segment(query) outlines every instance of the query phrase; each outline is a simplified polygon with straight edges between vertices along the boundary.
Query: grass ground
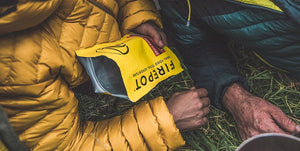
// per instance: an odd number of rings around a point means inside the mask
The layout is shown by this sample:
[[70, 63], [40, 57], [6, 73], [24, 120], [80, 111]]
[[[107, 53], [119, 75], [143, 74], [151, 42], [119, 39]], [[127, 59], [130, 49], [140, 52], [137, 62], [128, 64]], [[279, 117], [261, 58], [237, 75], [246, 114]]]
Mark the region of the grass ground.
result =
[[[232, 43], [230, 47], [234, 50], [232, 54], [232, 60], [242, 75], [246, 77], [251, 93], [268, 100], [279, 107], [292, 119], [300, 125], [300, 82], [298, 82], [289, 74], [270, 67], [265, 64], [256, 57], [254, 56], [252, 52]], [[239, 136], [234, 122], [230, 114], [212, 107], [208, 117], [209, 121], [210, 122], [203, 127], [196, 130], [183, 133], [183, 136], [186, 141], [186, 145], [178, 150], [216, 151], [232, 151], [236, 149], [238, 145], [242, 142]], [[102, 120], [122, 113], [133, 105], [131, 102], [114, 97], [98, 94], [92, 94], [93, 90], [90, 88], [84, 88], [85, 93], [77, 91], [77, 96], [79, 100], [79, 107], [80, 117], [83, 121], [88, 120]], [[153, 98], [157, 96], [164, 96], [166, 101], [174, 92], [186, 90], [193, 86], [193, 83], [187, 71], [185, 71], [180, 74], [163, 82], [142, 99], [141, 101]]]

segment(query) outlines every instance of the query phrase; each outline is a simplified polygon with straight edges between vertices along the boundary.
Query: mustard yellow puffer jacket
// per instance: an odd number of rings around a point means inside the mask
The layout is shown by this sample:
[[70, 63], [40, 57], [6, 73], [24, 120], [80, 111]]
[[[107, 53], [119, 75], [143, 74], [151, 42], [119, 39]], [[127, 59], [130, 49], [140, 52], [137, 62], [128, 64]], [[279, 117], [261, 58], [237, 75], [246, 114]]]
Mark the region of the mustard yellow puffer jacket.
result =
[[[174, 123], [172, 115], [168, 111], [166, 105], [161, 97], [150, 101], [141, 103], [135, 106], [122, 115], [103, 121], [87, 123], [86, 129], [82, 132], [79, 127], [78, 102], [70, 88], [80, 85], [89, 78], [75, 56], [75, 50], [92, 46], [96, 44], [118, 40], [121, 36], [141, 23], [151, 20], [155, 22], [160, 26], [159, 15], [149, 0], [48, 0], [44, 1], [28, 0], [19, 0], [15, 10], [1, 16], [0, 21], [0, 102], [9, 117], [11, 123], [22, 142], [30, 149], [39, 151], [54, 150], [80, 151], [99, 150], [171, 150], [183, 145], [184, 141]], [[7, 7], [0, 7], [0, 13], [7, 12], [12, 6]]]

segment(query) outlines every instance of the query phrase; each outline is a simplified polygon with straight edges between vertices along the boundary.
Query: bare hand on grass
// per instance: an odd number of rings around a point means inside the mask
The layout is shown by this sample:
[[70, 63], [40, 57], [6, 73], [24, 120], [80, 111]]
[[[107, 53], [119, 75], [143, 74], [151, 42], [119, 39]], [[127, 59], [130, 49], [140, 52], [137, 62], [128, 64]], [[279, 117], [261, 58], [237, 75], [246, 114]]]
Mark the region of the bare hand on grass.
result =
[[207, 90], [202, 88], [203, 89], [190, 89], [192, 90], [176, 93], [168, 100], [167, 105], [171, 114], [172, 114], [176, 125], [181, 131], [191, 130], [199, 127], [203, 125], [208, 121], [206, 117], [205, 117], [209, 112], [209, 107], [210, 101], [208, 97], [207, 96]]
[[237, 124], [238, 130], [241, 137], [244, 140], [252, 136], [262, 133], [283, 133], [292, 134], [296, 129], [296, 124], [283, 113], [279, 108], [267, 101], [258, 97], [254, 96], [242, 88], [240, 85], [235, 84], [228, 88], [228, 89], [224, 96], [223, 103], [226, 108], [230, 111]]

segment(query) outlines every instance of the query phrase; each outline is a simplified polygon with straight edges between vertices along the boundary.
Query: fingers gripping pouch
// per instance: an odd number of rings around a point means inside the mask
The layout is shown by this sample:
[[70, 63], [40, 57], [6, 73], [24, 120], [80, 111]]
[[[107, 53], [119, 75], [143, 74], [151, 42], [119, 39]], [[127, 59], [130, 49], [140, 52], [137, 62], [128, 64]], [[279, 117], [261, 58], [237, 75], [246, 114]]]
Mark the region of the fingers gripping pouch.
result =
[[76, 53], [81, 63], [85, 68], [91, 79], [96, 93], [104, 93], [123, 98], [128, 99], [134, 102], [138, 101], [142, 97], [152, 89], [160, 82], [183, 71], [179, 59], [167, 46], [162, 49], [156, 46], [150, 37], [135, 34], [125, 35], [125, 36], [119, 40], [111, 43], [107, 43], [99, 44], [89, 48], [77, 50]]

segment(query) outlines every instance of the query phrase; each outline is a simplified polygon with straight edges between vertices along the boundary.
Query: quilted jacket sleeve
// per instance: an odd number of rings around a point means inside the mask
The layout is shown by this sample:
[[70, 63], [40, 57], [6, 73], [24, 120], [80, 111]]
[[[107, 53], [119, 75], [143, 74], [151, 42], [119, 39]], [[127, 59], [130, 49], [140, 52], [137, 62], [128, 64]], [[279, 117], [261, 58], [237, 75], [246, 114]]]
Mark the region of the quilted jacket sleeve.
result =
[[[81, 48], [89, 47], [95, 44], [103, 43], [117, 40], [121, 38], [118, 23], [114, 17], [109, 15], [100, 8], [84, 0], [73, 1], [64, 0], [53, 14], [39, 26], [26, 30], [5, 35], [0, 35], [0, 102], [8, 116], [11, 124], [23, 144], [27, 147], [34, 151], [55, 150], [82, 150], [86, 151], [97, 150], [123, 150], [127, 149], [138, 150], [162, 150], [173, 149], [184, 144], [184, 142], [162, 98], [158, 98], [151, 101], [140, 103], [122, 115], [103, 121], [93, 122], [89, 122], [84, 130], [80, 130], [80, 122], [78, 110], [78, 101], [70, 87], [78, 85], [88, 79], [83, 69], [76, 58], [75, 51]], [[118, 8], [115, 1], [108, 0], [109, 4], [105, 5], [107, 7]], [[150, 14], [146, 20], [151, 20]], [[102, 4], [100, 0], [96, 3]], [[26, 6], [30, 8], [31, 4]], [[141, 19], [136, 18], [137, 21]]]
[[[10, 6], [6, 8], [6, 7], [1, 6], [0, 11], [0, 36], [1, 35], [17, 31], [23, 30], [28, 28], [33, 27], [39, 24], [51, 15], [57, 8], [62, 1], [62, 0], [51, 0], [47, 1], [44, 1], [44, 3], [37, 3], [34, 1], [29, 1], [25, 3], [23, 2], [18, 3], [14, 8]], [[8, 8], [11, 10], [7, 11], [1, 11]], [[28, 5], [32, 5], [29, 8]], [[9, 12], [7, 13], [4, 12]]]
[[121, 24], [121, 30], [123, 34], [127, 33], [132, 29], [136, 27], [142, 23], [149, 21], [153, 21], [154, 22], [160, 27], [162, 27], [162, 25], [160, 21], [160, 16], [153, 3], [149, 0], [118, 0], [119, 6], [120, 7], [119, 14], [119, 21]]
[[77, 144], [70, 150], [134, 150], [138, 151], [151, 150], [155, 151], [166, 150], [172, 150], [181, 146], [185, 143], [181, 136], [180, 132], [176, 127], [174, 123], [172, 115], [169, 113], [166, 105], [161, 97], [159, 97], [153, 100], [142, 102], [132, 108], [122, 115], [94, 124], [93, 122], [88, 123], [87, 127], [82, 135], [75, 140], [74, 144]]
[[[237, 70], [229, 60], [228, 57], [229, 51], [228, 53], [224, 39], [226, 39], [211, 29], [207, 24], [202, 21], [197, 22], [197, 24], [191, 24], [190, 26], [186, 26], [187, 21], [180, 11], [178, 11], [181, 6], [184, 5], [185, 1], [181, 1], [177, 3], [172, 5], [170, 1], [165, 1], [161, 0], [160, 4], [162, 8], [162, 12], [163, 22], [165, 27], [165, 31], [168, 37], [174, 41], [184, 60], [185, 64], [188, 68], [192, 78], [197, 88], [206, 88], [208, 91], [208, 95], [213, 105], [221, 109], [223, 108], [222, 103], [222, 98], [228, 87], [234, 83], [238, 83], [242, 85], [247, 89], [247, 84], [245, 79], [239, 74]], [[189, 8], [182, 8], [181, 11], [182, 11]], [[212, 1], [211, 5], [214, 4]]]

